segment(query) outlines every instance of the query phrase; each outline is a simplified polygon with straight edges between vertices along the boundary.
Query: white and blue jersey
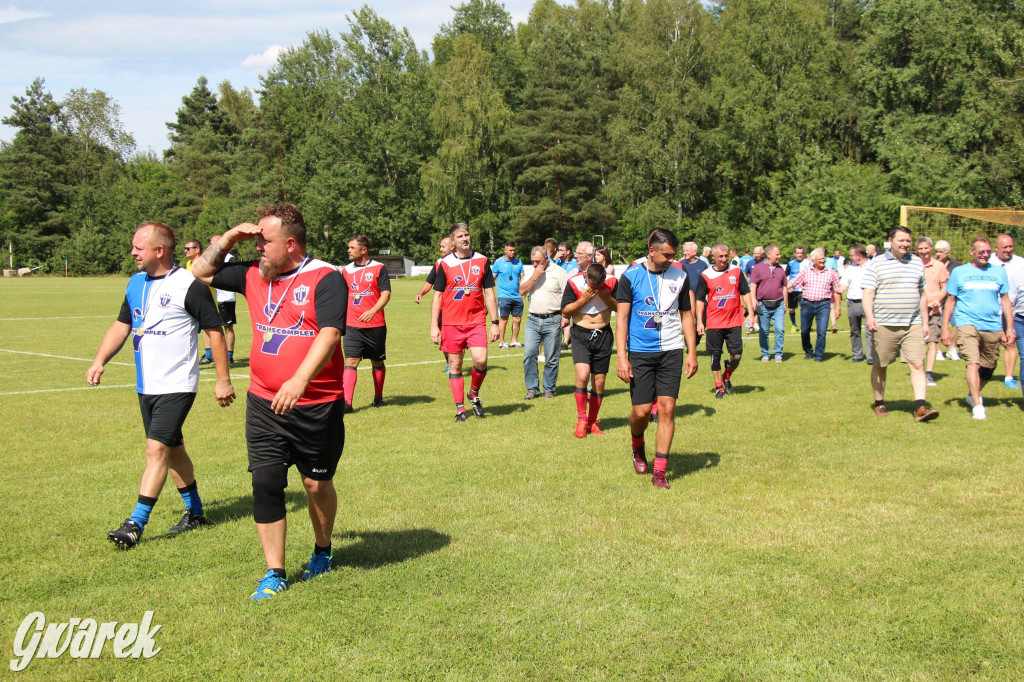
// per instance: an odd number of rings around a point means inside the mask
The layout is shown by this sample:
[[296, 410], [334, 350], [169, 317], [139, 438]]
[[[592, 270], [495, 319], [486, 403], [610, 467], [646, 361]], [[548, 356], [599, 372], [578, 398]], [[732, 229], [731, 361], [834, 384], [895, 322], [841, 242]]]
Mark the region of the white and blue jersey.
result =
[[165, 276], [153, 278], [141, 271], [130, 278], [118, 320], [131, 326], [131, 340], [134, 352], [137, 380], [137, 393], [148, 395], [157, 395], [175, 393], [196, 393], [198, 389], [199, 370], [198, 330], [219, 327], [220, 321], [215, 302], [208, 288], [196, 280], [188, 270], [175, 268]]
[[669, 267], [665, 272], [655, 273], [648, 271], [645, 262], [629, 266], [619, 278], [615, 293], [617, 302], [632, 304], [629, 319], [629, 352], [652, 353], [684, 348], [682, 329], [679, 311], [690, 310], [689, 283], [686, 271], [680, 267]]
[[1001, 295], [1009, 293], [1008, 279], [1004, 268], [994, 266], [990, 263], [982, 270], [971, 263], [954, 268], [946, 284], [947, 293], [957, 298], [951, 323], [956, 327], [973, 326], [979, 331], [994, 332], [1003, 330], [1001, 300]]

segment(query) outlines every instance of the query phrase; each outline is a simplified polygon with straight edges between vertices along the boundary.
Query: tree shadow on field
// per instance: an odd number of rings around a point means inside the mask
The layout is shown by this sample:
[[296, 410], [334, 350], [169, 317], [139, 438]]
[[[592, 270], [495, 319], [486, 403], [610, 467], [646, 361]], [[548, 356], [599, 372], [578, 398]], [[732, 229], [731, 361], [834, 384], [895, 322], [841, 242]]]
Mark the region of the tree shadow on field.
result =
[[695, 453], [679, 455], [674, 453], [669, 455], [667, 464], [668, 472], [671, 478], [680, 478], [695, 473], [704, 469], [718, 467], [721, 458], [718, 454], [707, 452]]
[[333, 552], [333, 565], [350, 567], [370, 570], [420, 557], [426, 554], [438, 551], [450, 544], [451, 538], [446, 534], [430, 529], [412, 529], [392, 531], [353, 531], [334, 533], [332, 537], [336, 543]]
[[[991, 397], [982, 393], [983, 405], [987, 407], [1008, 406], [1018, 406], [1020, 409], [1024, 409], [1024, 403], [1021, 396], [1013, 397]], [[971, 408], [967, 406], [963, 396], [956, 398], [950, 398], [944, 401], [945, 406], [952, 408], [961, 408], [969, 413]]]
[[[528, 403], [514, 403], [492, 406], [490, 406], [484, 403], [484, 407], [485, 415], [505, 415], [525, 412], [534, 406]], [[533, 400], [544, 400], [543, 396], [539, 396]]]
[[703, 412], [704, 416], [709, 417], [713, 416], [717, 411], [713, 408], [702, 405], [690, 404], [683, 404], [685, 405], [676, 404], [675, 413], [676, 418], [693, 416], [699, 413]]
[[744, 394], [758, 392], [763, 392], [766, 390], [764, 386], [756, 385], [737, 385], [733, 387], [734, 393], [740, 394]]
[[385, 407], [389, 406], [405, 406], [435, 402], [436, 398], [433, 396], [421, 395], [397, 395], [385, 397]]

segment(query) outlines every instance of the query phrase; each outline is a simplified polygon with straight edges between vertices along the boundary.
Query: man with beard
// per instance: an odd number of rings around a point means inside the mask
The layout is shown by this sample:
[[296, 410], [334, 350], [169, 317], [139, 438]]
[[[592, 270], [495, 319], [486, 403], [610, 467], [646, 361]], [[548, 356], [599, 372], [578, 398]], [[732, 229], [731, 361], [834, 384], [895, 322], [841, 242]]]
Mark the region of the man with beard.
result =
[[[252, 477], [254, 518], [268, 568], [250, 598], [255, 601], [271, 598], [289, 587], [285, 566], [286, 516], [285, 492], [288, 468], [294, 464], [303, 480], [315, 537], [314, 551], [301, 577], [306, 580], [331, 570], [331, 536], [338, 505], [333, 479], [344, 445], [343, 353], [339, 342], [345, 330], [347, 296], [342, 278], [334, 266], [309, 256], [306, 250], [306, 227], [300, 211], [291, 203], [261, 207], [259, 224], [244, 223], [229, 230], [193, 265], [193, 275], [207, 285], [244, 294], [249, 310], [253, 335], [250, 357], [251, 382], [247, 398], [246, 427], [249, 467]], [[256, 238], [259, 261], [224, 263], [224, 256], [236, 243]]]

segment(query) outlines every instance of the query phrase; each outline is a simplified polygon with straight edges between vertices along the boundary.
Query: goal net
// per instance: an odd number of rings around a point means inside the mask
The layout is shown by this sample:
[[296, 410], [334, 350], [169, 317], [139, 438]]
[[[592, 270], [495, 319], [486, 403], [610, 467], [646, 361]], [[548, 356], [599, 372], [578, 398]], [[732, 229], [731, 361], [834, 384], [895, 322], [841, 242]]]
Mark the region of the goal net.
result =
[[1016, 237], [1019, 232], [1024, 232], [1024, 211], [1013, 208], [993, 209], [980, 209], [937, 207], [901, 206], [900, 224], [910, 229], [915, 238], [919, 236], [929, 236], [933, 241], [946, 240], [951, 245], [951, 257], [962, 262], [970, 261], [970, 243], [973, 237], [983, 235], [994, 241], [997, 235], [1005, 232]]

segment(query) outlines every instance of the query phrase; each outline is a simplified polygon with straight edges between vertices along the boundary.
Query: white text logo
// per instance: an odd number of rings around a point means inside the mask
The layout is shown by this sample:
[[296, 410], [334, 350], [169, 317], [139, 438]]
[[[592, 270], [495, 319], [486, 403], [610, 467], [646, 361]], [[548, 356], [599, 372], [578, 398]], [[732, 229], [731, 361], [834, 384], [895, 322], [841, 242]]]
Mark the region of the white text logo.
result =
[[152, 626], [153, 611], [145, 611], [141, 624], [124, 622], [119, 627], [117, 622], [98, 623], [92, 618], [71, 618], [69, 622], [47, 624], [43, 612], [33, 612], [24, 619], [18, 630], [14, 641], [13, 652], [18, 658], [10, 660], [10, 670], [17, 672], [25, 669], [34, 657], [55, 659], [67, 653], [73, 658], [99, 658], [107, 642], [112, 641], [115, 658], [151, 658], [162, 650], [155, 646], [154, 636], [163, 625]]

